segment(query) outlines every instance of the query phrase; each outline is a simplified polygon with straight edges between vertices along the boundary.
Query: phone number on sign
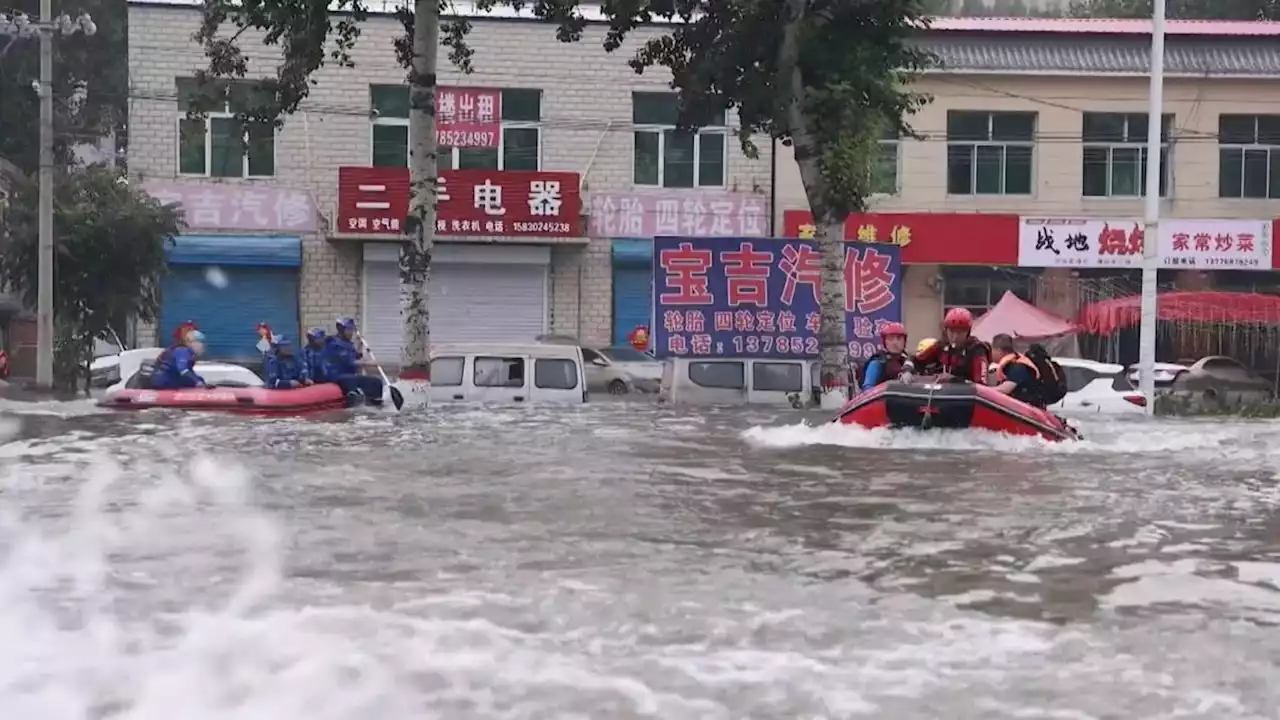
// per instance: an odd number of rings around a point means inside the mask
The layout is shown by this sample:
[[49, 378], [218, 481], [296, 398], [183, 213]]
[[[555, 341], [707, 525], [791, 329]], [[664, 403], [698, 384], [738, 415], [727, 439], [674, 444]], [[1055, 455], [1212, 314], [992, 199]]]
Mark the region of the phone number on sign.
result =
[[568, 223], [539, 221], [527, 222], [516, 221], [512, 223], [514, 229], [517, 233], [540, 234], [567, 234], [570, 229]]
[[492, 131], [438, 130], [437, 135], [437, 142], [439, 146], [446, 147], [466, 148], [473, 147], [498, 147], [498, 132]]
[[761, 353], [787, 353], [797, 355], [817, 355], [819, 348], [818, 338], [812, 337], [779, 336], [763, 335], [748, 335], [746, 336], [734, 336], [732, 340], [734, 352], [750, 354]]

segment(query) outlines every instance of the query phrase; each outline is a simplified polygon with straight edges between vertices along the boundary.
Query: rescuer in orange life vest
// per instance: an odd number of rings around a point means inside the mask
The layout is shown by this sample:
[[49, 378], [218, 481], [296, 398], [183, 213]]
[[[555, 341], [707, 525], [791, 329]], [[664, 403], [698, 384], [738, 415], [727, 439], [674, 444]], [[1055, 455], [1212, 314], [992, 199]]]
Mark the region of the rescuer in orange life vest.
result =
[[944, 342], [935, 344], [916, 355], [902, 370], [908, 379], [917, 367], [924, 368], [936, 365], [942, 370], [935, 378], [941, 382], [976, 382], [985, 384], [990, 354], [986, 345], [972, 336], [973, 316], [966, 308], [953, 308], [945, 314], [943, 322]]

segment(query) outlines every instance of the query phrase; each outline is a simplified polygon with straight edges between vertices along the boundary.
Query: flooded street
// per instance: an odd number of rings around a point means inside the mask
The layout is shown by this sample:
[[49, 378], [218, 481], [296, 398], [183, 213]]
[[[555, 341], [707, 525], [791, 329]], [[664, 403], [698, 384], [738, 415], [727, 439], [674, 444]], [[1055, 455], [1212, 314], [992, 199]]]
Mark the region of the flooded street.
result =
[[976, 434], [893, 434], [822, 425], [823, 417], [778, 411], [685, 410], [603, 401], [580, 408], [440, 408], [419, 416], [363, 415], [322, 420], [267, 420], [156, 414], [102, 415], [81, 403], [0, 406], [9, 441], [0, 446], [0, 699], [8, 717], [24, 720], [406, 720], [483, 718], [696, 720], [882, 718], [893, 720], [1280, 718], [1280, 551], [1280, 424], [1081, 419], [1085, 442], [1057, 445]]

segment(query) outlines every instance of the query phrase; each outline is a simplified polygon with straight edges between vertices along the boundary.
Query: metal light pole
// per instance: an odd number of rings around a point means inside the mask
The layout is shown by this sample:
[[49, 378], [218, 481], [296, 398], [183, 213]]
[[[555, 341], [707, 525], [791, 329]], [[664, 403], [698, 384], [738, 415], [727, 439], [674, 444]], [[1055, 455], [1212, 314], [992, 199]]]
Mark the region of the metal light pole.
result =
[[0, 52], [0, 56], [7, 52], [15, 41], [38, 34], [40, 60], [38, 88], [40, 112], [37, 323], [37, 363], [36, 382], [38, 387], [49, 388], [53, 382], [54, 292], [53, 180], [54, 167], [53, 78], [53, 37], [55, 32], [68, 36], [78, 31], [90, 36], [96, 33], [96, 26], [89, 15], [82, 14], [73, 20], [69, 15], [53, 16], [51, 0], [40, 0], [40, 20], [33, 24], [25, 14], [0, 15], [0, 35], [9, 35], [13, 37]]
[[1165, 0], [1153, 0], [1153, 8], [1148, 119], [1146, 182], [1142, 267], [1140, 332], [1139, 389], [1145, 400], [1145, 411], [1148, 416], [1154, 414], [1155, 394], [1156, 327], [1158, 295], [1160, 183], [1162, 169], [1161, 162], [1164, 54], [1165, 48]]

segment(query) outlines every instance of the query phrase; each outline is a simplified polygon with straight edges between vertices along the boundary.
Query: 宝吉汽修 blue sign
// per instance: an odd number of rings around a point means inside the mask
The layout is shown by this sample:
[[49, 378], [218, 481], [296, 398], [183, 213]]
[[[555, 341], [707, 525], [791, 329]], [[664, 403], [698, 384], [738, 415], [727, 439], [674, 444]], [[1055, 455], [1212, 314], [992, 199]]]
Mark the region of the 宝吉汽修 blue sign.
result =
[[[819, 354], [821, 260], [817, 245], [810, 240], [704, 237], [657, 237], [654, 242], [654, 289], [653, 346], [656, 356], [812, 358]], [[878, 326], [902, 319], [900, 248], [892, 245], [847, 242], [845, 253], [844, 280], [847, 339], [851, 358], [862, 359], [875, 353], [879, 347]]]

